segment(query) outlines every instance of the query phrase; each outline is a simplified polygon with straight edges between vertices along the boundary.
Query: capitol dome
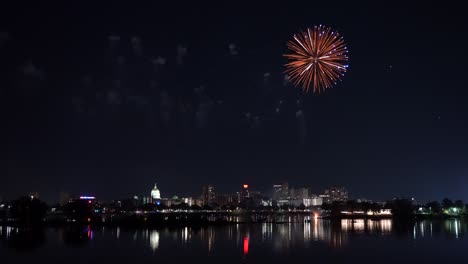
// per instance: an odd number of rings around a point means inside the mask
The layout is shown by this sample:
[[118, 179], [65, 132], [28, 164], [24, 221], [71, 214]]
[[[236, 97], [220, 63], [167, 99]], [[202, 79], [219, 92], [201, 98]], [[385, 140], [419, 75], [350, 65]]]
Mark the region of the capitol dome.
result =
[[159, 189], [158, 190], [156, 183], [153, 189], [152, 188], [151, 195], [152, 199], [161, 199], [161, 197]]

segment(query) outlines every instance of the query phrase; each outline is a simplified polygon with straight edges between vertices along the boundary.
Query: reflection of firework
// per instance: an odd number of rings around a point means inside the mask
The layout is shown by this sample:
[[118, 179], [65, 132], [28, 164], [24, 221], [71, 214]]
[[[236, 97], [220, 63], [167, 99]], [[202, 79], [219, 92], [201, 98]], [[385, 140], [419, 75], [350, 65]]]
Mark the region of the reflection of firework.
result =
[[286, 72], [295, 85], [301, 85], [304, 91], [307, 93], [312, 85], [312, 92], [321, 92], [335, 84], [344, 74], [348, 65], [344, 64], [348, 61], [347, 48], [342, 37], [330, 28], [320, 25], [309, 29], [294, 36], [294, 40], [289, 41], [287, 44], [288, 48], [294, 53], [283, 55], [291, 61], [286, 64]]

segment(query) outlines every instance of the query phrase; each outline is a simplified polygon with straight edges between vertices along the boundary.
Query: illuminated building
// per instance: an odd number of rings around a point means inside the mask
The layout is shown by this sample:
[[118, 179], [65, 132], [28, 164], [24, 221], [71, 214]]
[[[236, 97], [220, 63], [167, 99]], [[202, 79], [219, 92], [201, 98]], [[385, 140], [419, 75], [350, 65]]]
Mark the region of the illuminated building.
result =
[[332, 203], [336, 201], [339, 202], [344, 202], [348, 200], [348, 193], [346, 189], [347, 188], [341, 187], [333, 186], [326, 189], [323, 196], [322, 196], [324, 204], [325, 203]]
[[142, 203], [145, 204], [151, 203], [152, 200], [150, 196], [146, 196], [142, 198]]
[[189, 206], [202, 206], [203, 204], [201, 199], [191, 198], [193, 197], [188, 197], [186, 198], [182, 198], [182, 201]]
[[192, 205], [198, 206], [202, 207], [200, 206], [203, 206], [203, 200], [199, 198], [194, 198], [196, 199], [192, 199]]
[[153, 201], [161, 199], [160, 191], [157, 187], [157, 184], [155, 184], [153, 189], [151, 191], [151, 197], [153, 200]]
[[280, 184], [277, 184], [273, 185], [272, 199], [276, 201], [289, 199], [289, 188], [288, 183], [284, 183]]
[[306, 207], [315, 206], [321, 206], [323, 204], [323, 200], [322, 197], [316, 196], [312, 196], [309, 198], [305, 198], [303, 199], [303, 203]]
[[190, 206], [194, 205], [192, 197], [188, 197], [186, 198], [182, 198], [183, 203], [188, 204], [186, 205]]
[[366, 212], [367, 215], [372, 216], [392, 216], [392, 214], [391, 209], [381, 209], [378, 211], [372, 211], [370, 210]]
[[[161, 204], [168, 207], [180, 205], [185, 202], [186, 199], [182, 198], [180, 198], [176, 195], [175, 195], [171, 198], [163, 198], [160, 200], [160, 204]], [[188, 202], [188, 199], [187, 200]]]
[[216, 196], [214, 187], [211, 185], [204, 185], [202, 189], [202, 196], [203, 204], [206, 205], [210, 205], [214, 203]]

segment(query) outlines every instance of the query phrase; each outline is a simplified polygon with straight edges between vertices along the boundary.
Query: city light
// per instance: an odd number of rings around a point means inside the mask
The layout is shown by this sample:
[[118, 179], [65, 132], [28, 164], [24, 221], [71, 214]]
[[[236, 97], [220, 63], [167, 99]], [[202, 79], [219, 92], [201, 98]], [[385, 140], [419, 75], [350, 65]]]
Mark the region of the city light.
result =
[[247, 236], [245, 236], [243, 242], [243, 251], [244, 255], [248, 254], [249, 250], [249, 237]]
[[245, 189], [247, 189], [249, 185], [248, 184], [244, 184], [243, 187]]
[[82, 200], [92, 200], [97, 199], [93, 196], [80, 196], [79, 198]]

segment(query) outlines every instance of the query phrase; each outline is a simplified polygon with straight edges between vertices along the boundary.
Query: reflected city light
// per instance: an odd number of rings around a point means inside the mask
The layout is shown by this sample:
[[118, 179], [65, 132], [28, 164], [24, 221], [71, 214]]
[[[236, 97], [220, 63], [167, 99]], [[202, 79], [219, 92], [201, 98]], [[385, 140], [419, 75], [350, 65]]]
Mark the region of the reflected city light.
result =
[[311, 239], [311, 231], [310, 222], [305, 222], [304, 225], [304, 241], [310, 241]]
[[372, 220], [374, 219], [341, 219], [341, 230], [344, 232], [350, 232], [361, 233], [365, 232], [386, 234], [391, 233], [392, 229], [392, 220], [390, 219]]
[[342, 231], [348, 232], [350, 231], [359, 232], [363, 232], [365, 229], [365, 223], [364, 219], [342, 219], [341, 222], [341, 227]]
[[153, 251], [157, 250], [159, 247], [159, 232], [155, 230], [152, 230], [149, 237], [150, 246]]
[[88, 225], [87, 228], [87, 238], [91, 240], [92, 240], [94, 236], [94, 232], [92, 230], [90, 225]]
[[262, 239], [263, 241], [268, 240], [270, 240], [272, 236], [273, 230], [273, 224], [271, 223], [262, 223]]
[[313, 239], [314, 241], [318, 241], [319, 238], [318, 223], [317, 217], [314, 221], [314, 226]]
[[384, 219], [379, 221], [380, 223], [380, 231], [383, 233], [391, 233], [392, 229], [392, 220], [390, 219]]
[[353, 219], [352, 226], [354, 230], [355, 231], [359, 232], [363, 232], [365, 228], [365, 226], [364, 219], [355, 219], [354, 221]]
[[450, 219], [445, 221], [445, 230], [449, 235], [453, 237], [453, 236], [457, 239], [461, 238], [460, 237], [461, 232], [460, 223], [460, 219]]
[[244, 236], [243, 243], [243, 251], [244, 255], [247, 255], [249, 251], [249, 238], [248, 236]]
[[420, 225], [420, 231], [423, 238], [425, 234], [424, 222], [422, 222], [418, 225]]
[[16, 228], [9, 226], [5, 226], [7, 227], [0, 226], [0, 235], [6, 234], [5, 235], [6, 239], [9, 239], [11, 237], [12, 233], [14, 233], [18, 231], [18, 228]]
[[212, 227], [208, 228], [208, 252], [211, 252], [213, 250], [214, 242], [214, 233], [212, 228], [210, 228]]
[[182, 231], [182, 240], [185, 244], [186, 243], [189, 241], [190, 241], [191, 237], [191, 230], [187, 227], [185, 227]]
[[392, 230], [392, 220], [390, 219], [383, 219], [379, 220], [367, 219], [366, 222], [366, 226], [367, 230], [371, 233], [377, 233], [386, 234], [391, 232]]
[[[311, 216], [307, 217], [287, 217], [280, 218], [287, 221], [279, 223], [266, 222], [256, 225], [237, 224], [220, 227], [207, 226], [199, 228], [183, 227], [175, 229], [153, 230], [147, 228], [123, 233], [120, 227], [105, 230], [104, 228], [94, 229], [90, 224], [78, 229], [74, 235], [83, 241], [92, 241], [96, 233], [101, 238], [106, 238], [142, 241], [151, 248], [153, 252], [160, 249], [160, 244], [165, 242], [169, 245], [178, 245], [180, 250], [190, 250], [192, 246], [200, 245], [211, 254], [219, 252], [215, 243], [219, 243], [220, 248], [230, 247], [239, 250], [237, 254], [245, 256], [255, 252], [256, 244], [260, 247], [259, 252], [265, 250], [265, 246], [276, 252], [288, 252], [298, 247], [313, 248], [315, 244], [321, 244], [331, 248], [342, 248], [353, 242], [359, 243], [356, 238], [387, 236], [391, 238], [396, 235], [404, 234], [410, 239], [421, 240], [425, 239], [440, 238], [439, 234], [443, 234], [452, 239], [462, 239], [468, 227], [468, 223], [458, 219], [450, 219], [434, 221], [429, 220], [417, 221], [410, 225], [399, 226], [395, 233], [392, 219], [342, 219], [338, 220], [322, 219], [315, 219]], [[26, 229], [0, 225], [0, 238], [6, 240], [22, 239], [31, 232]], [[249, 241], [253, 241], [254, 249]], [[434, 231], [435, 237], [431, 236]]]

